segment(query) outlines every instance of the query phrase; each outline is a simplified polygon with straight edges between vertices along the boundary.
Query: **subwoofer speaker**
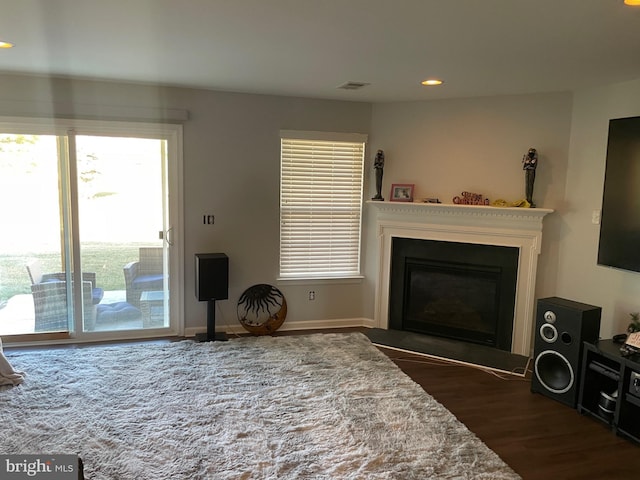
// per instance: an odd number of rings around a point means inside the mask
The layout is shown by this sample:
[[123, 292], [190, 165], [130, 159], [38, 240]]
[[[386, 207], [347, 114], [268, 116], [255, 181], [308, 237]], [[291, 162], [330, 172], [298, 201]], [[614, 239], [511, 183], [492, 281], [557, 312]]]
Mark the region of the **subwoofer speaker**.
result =
[[195, 254], [195, 280], [196, 286], [195, 290], [197, 299], [201, 301], [228, 299], [228, 286], [229, 280], [228, 269], [229, 263], [227, 255], [223, 253], [210, 253], [206, 254]]
[[574, 408], [577, 403], [580, 382], [581, 362], [584, 341], [595, 342], [599, 338], [601, 307], [589, 305], [557, 297], [538, 299], [536, 319], [536, 333], [534, 351], [534, 369], [530, 391], [540, 393]]

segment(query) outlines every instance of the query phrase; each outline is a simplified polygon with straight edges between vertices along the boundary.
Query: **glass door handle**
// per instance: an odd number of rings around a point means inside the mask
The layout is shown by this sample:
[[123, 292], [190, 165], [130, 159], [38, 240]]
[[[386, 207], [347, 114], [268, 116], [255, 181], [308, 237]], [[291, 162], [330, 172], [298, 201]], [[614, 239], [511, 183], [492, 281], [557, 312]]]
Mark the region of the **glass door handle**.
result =
[[[174, 245], [171, 234], [173, 230], [173, 227], [171, 227], [165, 231], [164, 234], [164, 238], [166, 242], [169, 246], [173, 246]], [[162, 237], [162, 233], [164, 232], [159, 232], [161, 233], [161, 239]]]

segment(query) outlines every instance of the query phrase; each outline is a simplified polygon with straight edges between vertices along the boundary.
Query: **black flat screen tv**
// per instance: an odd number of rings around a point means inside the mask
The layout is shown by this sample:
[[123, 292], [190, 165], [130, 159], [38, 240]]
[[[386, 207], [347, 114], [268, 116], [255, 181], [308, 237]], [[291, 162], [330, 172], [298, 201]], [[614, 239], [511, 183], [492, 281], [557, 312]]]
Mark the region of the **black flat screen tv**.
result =
[[610, 119], [609, 126], [600, 232], [597, 264], [640, 273], [640, 117]]

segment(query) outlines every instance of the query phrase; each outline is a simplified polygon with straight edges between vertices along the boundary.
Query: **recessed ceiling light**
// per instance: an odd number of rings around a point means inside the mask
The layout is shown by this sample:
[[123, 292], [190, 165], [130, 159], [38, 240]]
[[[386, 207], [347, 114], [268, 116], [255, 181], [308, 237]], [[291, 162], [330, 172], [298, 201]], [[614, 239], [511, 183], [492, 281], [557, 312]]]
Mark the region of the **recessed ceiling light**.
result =
[[421, 84], [425, 86], [435, 86], [440, 85], [444, 83], [442, 80], [433, 78], [429, 78], [422, 81]]
[[0, 48], [11, 48], [15, 45], [13, 43], [2, 41], [0, 39]]
[[626, 5], [635, 6], [640, 6], [640, 0], [624, 0], [624, 2]]

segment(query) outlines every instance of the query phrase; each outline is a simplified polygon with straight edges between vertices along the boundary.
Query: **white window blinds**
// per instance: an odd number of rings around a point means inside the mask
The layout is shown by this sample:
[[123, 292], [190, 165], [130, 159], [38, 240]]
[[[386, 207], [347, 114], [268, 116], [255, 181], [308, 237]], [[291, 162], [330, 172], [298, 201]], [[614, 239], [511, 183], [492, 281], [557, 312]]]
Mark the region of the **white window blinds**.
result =
[[307, 132], [282, 132], [281, 145], [280, 239], [280, 278], [340, 278], [360, 275], [360, 249], [364, 152], [366, 136]]

